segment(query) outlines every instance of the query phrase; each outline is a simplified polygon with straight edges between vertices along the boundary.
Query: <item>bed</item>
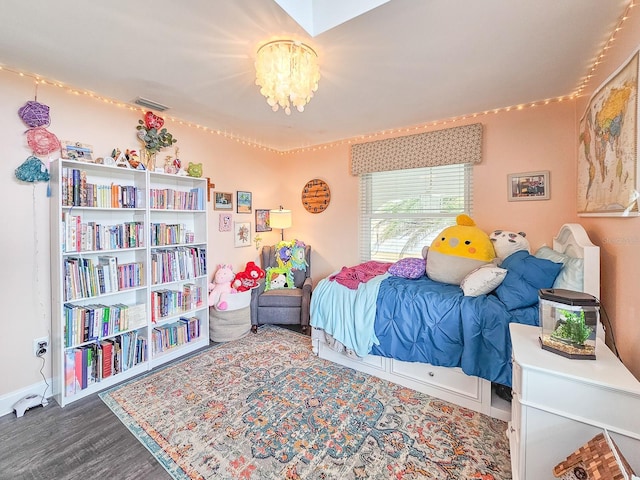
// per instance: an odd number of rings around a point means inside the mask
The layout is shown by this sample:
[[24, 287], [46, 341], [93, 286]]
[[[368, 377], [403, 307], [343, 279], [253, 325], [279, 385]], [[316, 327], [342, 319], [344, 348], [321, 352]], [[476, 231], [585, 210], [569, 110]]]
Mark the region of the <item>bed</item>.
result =
[[[348, 288], [328, 277], [320, 281], [314, 290], [311, 302], [312, 350], [320, 357], [491, 416], [505, 420], [510, 420], [510, 404], [492, 392], [492, 385], [511, 385], [511, 346], [509, 332], [510, 322], [538, 325], [538, 304], [514, 308], [505, 297], [494, 292], [471, 297], [465, 296], [459, 286], [434, 282], [425, 275], [412, 279], [401, 278], [385, 273], [373, 274], [364, 282]], [[552, 287], [580, 290], [600, 298], [600, 248], [592, 243], [583, 227], [578, 224], [564, 224], [553, 240], [553, 247], [539, 247], [534, 256], [559, 264], [559, 272]], [[604, 330], [599, 326], [598, 335], [604, 338]]]

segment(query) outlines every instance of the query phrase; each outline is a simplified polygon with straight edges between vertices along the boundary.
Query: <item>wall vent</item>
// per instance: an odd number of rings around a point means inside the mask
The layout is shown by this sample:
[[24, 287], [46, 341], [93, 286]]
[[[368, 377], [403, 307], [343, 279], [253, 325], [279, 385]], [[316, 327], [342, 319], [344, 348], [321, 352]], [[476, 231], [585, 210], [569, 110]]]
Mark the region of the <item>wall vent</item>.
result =
[[134, 104], [157, 111], [162, 112], [168, 110], [170, 107], [153, 101], [142, 97], [137, 97], [133, 102]]

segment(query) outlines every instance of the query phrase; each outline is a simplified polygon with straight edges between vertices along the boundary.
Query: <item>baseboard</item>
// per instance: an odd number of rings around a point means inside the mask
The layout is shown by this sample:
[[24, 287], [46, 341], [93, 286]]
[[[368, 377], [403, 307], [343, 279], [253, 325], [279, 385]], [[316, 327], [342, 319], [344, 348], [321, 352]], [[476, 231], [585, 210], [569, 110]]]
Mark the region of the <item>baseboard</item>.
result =
[[44, 381], [31, 385], [22, 389], [11, 392], [4, 395], [0, 396], [0, 417], [14, 412], [13, 406], [16, 402], [27, 395], [32, 394], [43, 395], [46, 388], [46, 395], [48, 399], [53, 396], [51, 386], [52, 384], [51, 379], [47, 379], [49, 385], [48, 389]]

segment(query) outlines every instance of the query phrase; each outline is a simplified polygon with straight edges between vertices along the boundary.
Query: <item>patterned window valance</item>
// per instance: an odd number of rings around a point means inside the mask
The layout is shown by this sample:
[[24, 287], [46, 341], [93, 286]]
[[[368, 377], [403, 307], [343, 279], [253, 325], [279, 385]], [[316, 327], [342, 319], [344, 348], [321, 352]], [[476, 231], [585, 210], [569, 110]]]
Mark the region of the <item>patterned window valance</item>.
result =
[[357, 175], [381, 171], [386, 171], [464, 163], [479, 163], [482, 158], [482, 123], [468, 125], [412, 135], [352, 145], [351, 150], [351, 175]]

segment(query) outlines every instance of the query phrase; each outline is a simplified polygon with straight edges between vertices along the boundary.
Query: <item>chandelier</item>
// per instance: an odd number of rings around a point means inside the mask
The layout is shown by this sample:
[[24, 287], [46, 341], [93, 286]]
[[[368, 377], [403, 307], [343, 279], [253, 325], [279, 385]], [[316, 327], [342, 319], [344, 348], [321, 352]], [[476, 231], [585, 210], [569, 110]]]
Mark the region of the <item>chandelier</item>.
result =
[[304, 112], [304, 106], [310, 101], [318, 87], [318, 82], [320, 75], [316, 52], [306, 44], [292, 40], [275, 40], [262, 45], [258, 50], [255, 64], [256, 70], [256, 85], [261, 86], [260, 93], [267, 98], [267, 102], [275, 113], [281, 106], [287, 115], [291, 114], [291, 105], [300, 112]]

